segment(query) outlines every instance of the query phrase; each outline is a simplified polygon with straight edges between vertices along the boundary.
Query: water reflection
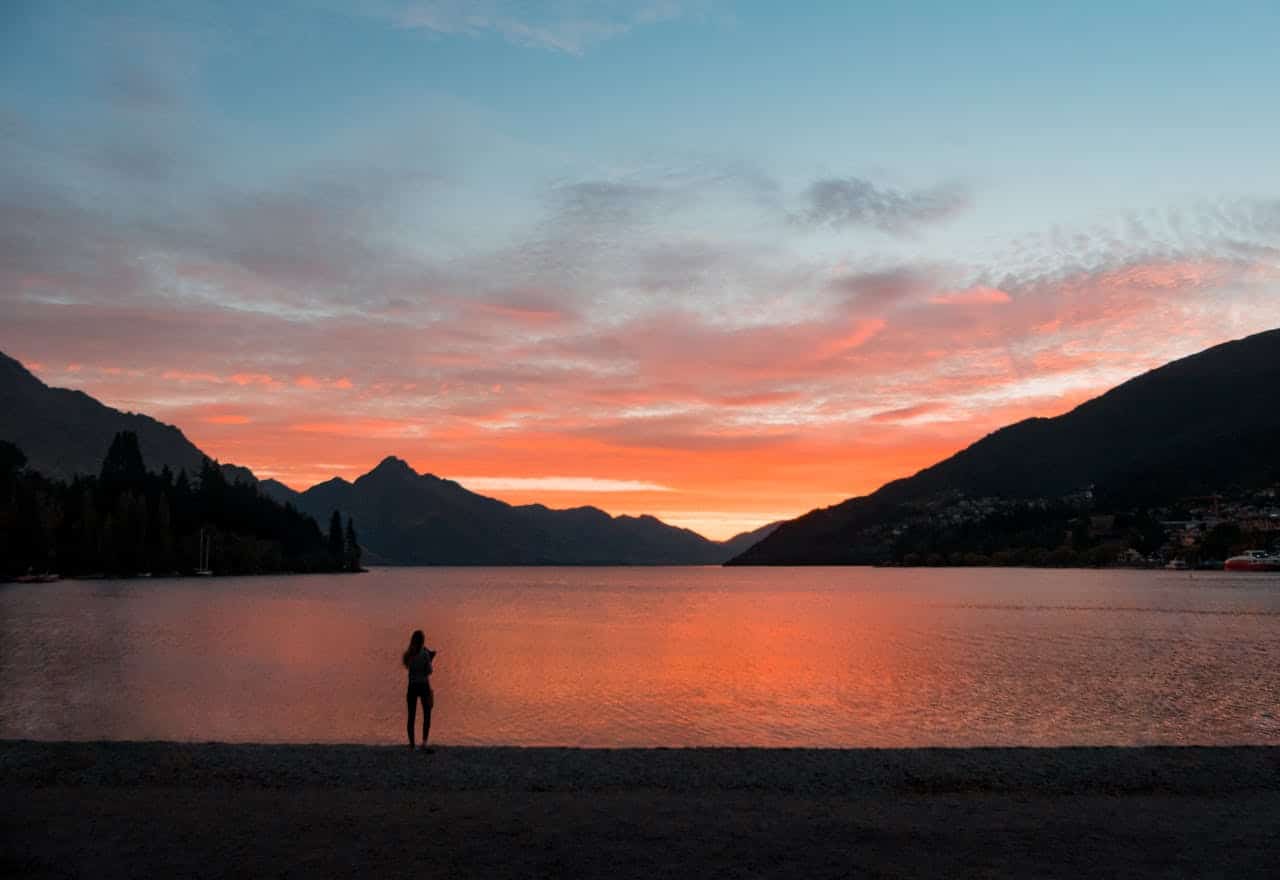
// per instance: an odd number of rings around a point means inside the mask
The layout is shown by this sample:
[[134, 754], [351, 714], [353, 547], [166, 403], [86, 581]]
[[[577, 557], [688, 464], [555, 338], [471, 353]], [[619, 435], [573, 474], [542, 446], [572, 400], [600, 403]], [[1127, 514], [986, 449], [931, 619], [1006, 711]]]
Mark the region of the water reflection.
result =
[[1280, 683], [1280, 579], [1264, 576], [1188, 577], [1155, 572], [921, 571], [850, 569], [382, 569], [365, 576], [66, 583], [0, 588], [0, 737], [398, 743], [403, 734], [404, 684], [399, 655], [411, 629], [422, 627], [440, 654], [436, 661], [433, 739], [442, 743], [620, 745], [1005, 745], [1280, 742], [1276, 697]]

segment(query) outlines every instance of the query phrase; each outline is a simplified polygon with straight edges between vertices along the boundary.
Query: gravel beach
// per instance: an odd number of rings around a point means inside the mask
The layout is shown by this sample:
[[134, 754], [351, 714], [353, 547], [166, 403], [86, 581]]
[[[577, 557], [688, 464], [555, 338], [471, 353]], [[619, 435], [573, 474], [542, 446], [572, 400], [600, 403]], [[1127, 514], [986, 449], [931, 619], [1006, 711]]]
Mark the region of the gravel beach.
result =
[[607, 875], [614, 878], [699, 875], [703, 877], [984, 876], [1274, 876], [1280, 872], [1280, 748], [889, 749], [885, 750], [438, 748], [431, 755], [402, 747], [148, 743], [56, 743], [9, 741], [0, 744], [0, 874], [31, 877], [224, 876], [351, 876], [502, 877]]

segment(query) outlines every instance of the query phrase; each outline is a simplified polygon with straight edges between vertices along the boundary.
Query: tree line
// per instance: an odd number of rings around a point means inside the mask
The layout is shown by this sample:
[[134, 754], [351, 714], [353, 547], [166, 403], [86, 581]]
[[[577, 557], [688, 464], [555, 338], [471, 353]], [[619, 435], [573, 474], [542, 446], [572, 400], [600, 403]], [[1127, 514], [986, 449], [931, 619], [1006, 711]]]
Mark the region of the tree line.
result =
[[287, 504], [282, 505], [260, 493], [256, 485], [242, 481], [229, 482], [216, 462], [205, 457], [198, 474], [174, 473], [166, 466], [158, 472], [147, 471], [135, 433], [122, 431], [113, 438], [99, 474], [60, 482], [26, 468], [26, 456], [16, 445], [0, 440], [0, 576], [11, 577], [31, 573], [57, 573], [65, 576], [193, 574], [204, 568], [218, 574], [361, 571], [361, 550], [353, 522], [334, 511], [327, 539], [314, 519]]

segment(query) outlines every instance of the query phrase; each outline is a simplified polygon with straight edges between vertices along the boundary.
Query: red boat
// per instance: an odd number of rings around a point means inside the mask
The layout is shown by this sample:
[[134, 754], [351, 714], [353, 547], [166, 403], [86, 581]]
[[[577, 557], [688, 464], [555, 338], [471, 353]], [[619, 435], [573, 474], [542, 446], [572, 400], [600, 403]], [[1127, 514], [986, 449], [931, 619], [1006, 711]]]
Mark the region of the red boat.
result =
[[1224, 569], [1228, 571], [1236, 571], [1273, 572], [1280, 571], [1280, 554], [1274, 554], [1259, 550], [1249, 550], [1240, 555], [1229, 558], [1224, 565]]

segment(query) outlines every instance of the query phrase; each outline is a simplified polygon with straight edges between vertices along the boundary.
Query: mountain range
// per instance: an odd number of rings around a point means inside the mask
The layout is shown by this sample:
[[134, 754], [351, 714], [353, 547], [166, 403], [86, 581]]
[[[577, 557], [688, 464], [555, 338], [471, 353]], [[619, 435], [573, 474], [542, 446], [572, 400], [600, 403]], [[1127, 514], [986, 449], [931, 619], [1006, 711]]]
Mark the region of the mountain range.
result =
[[260, 488], [278, 501], [287, 502], [319, 518], [336, 509], [360, 522], [364, 546], [377, 557], [405, 564], [488, 565], [597, 564], [719, 564], [743, 551], [772, 527], [740, 535], [725, 542], [713, 542], [690, 530], [673, 527], [651, 516], [612, 516], [595, 507], [553, 510], [540, 504], [516, 506], [471, 492], [455, 482], [429, 474], [418, 474], [400, 458], [387, 457], [375, 468], [352, 483], [337, 477], [299, 493], [275, 481], [264, 481]]
[[[650, 516], [612, 516], [592, 506], [557, 511], [539, 504], [516, 506], [471, 492], [454, 481], [416, 472], [403, 460], [391, 456], [352, 483], [336, 477], [300, 493], [274, 480], [257, 481], [248, 469], [221, 465], [228, 480], [257, 483], [259, 492], [325, 521], [335, 509], [357, 521], [368, 561], [401, 564], [774, 564], [841, 564], [889, 561], [884, 540], [897, 523], [926, 519], [948, 499], [996, 499], [1061, 505], [1068, 498], [1087, 495], [1091, 509], [1120, 510], [1245, 487], [1280, 484], [1280, 329], [1214, 347], [1148, 372], [1056, 418], [1032, 418], [998, 430], [960, 452], [908, 478], [893, 481], [874, 492], [718, 543]], [[204, 454], [176, 428], [141, 414], [115, 411], [82, 392], [48, 387], [16, 361], [0, 354], [0, 436], [25, 450], [32, 468], [58, 478], [97, 471], [102, 451], [117, 431], [135, 431], [148, 464], [197, 473]]]
[[[452, 481], [413, 471], [403, 460], [391, 456], [352, 483], [337, 477], [299, 493], [275, 480], [258, 480], [249, 469], [228, 464], [219, 466], [229, 482], [255, 483], [262, 494], [295, 507], [325, 524], [334, 510], [357, 521], [367, 562], [398, 564], [510, 565], [719, 564], [737, 555], [770, 531], [773, 524], [720, 543], [649, 516], [612, 516], [594, 506], [557, 510], [539, 504], [516, 506], [474, 493]], [[134, 432], [148, 467], [198, 474], [205, 456], [178, 428], [143, 414], [114, 410], [81, 391], [48, 387], [17, 361], [0, 353], [0, 439], [12, 442], [26, 453], [29, 469], [61, 479], [99, 472], [103, 454], [118, 431]]]
[[811, 512], [787, 522], [732, 560], [731, 564], [835, 564], [886, 561], [883, 540], [872, 537], [925, 506], [950, 497], [1059, 500], [1074, 493], [1087, 493], [1093, 509], [1114, 510], [1166, 503], [1191, 496], [1280, 483], [1280, 330], [1273, 330], [1205, 350], [1136, 377], [1056, 418], [1031, 418], [999, 430], [949, 458], [906, 478], [888, 483], [876, 492]]

